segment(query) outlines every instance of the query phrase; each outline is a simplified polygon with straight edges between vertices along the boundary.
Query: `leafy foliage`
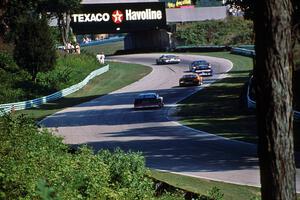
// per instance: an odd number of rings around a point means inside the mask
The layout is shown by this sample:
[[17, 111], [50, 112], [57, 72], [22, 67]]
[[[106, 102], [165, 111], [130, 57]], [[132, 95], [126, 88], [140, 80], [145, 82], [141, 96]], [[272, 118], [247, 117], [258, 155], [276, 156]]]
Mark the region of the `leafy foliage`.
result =
[[245, 20], [242, 18], [237, 17], [233, 17], [226, 20], [215, 20], [185, 24], [178, 27], [175, 37], [179, 42], [185, 45], [228, 45], [249, 44], [253, 44], [253, 25], [251, 21]]
[[31, 14], [33, 9], [34, 11], [35, 3], [33, 3], [38, 1], [33, 1], [29, 0], [25, 1], [19, 0], [10, 0], [8, 1], [3, 1], [3, 6], [1, 9], [1, 19], [0, 17], [2, 28], [1, 32], [2, 31], [1, 35], [7, 36], [5, 38], [9, 41], [13, 41], [15, 37], [16, 33], [16, 30], [18, 30], [18, 27], [22, 20], [27, 17], [30, 12]]
[[95, 155], [92, 150], [84, 146], [79, 148], [76, 152], [72, 154], [68, 152], [68, 146], [62, 143], [62, 138], [53, 136], [50, 132], [44, 129], [39, 130], [33, 122], [24, 116], [21, 116], [15, 119], [9, 116], [0, 117], [0, 135], [1, 139], [0, 152], [0, 194], [3, 199], [109, 199], [152, 199], [152, 182], [145, 176], [147, 172], [144, 159], [140, 153], [126, 153], [118, 149], [114, 153], [106, 150], [101, 151]]
[[18, 65], [13, 62], [12, 57], [8, 54], [3, 55], [3, 52], [0, 56], [2, 58], [7, 57], [6, 62], [4, 59], [0, 61], [0, 65], [5, 66], [4, 69], [0, 68], [0, 77], [1, 81], [0, 88], [0, 103], [6, 103], [22, 101], [40, 97], [48, 95], [52, 93], [63, 89], [80, 82], [92, 71], [101, 67], [97, 61], [94, 56], [90, 55], [83, 54], [79, 55], [62, 55], [58, 57], [55, 67], [51, 71], [45, 72], [39, 72], [37, 75], [36, 81], [35, 83], [31, 81], [31, 75], [27, 72], [19, 68]]
[[27, 73], [19, 69], [18, 65], [14, 62], [13, 58], [9, 53], [1, 52], [0, 53], [0, 78], [1, 82], [0, 87], [0, 103], [8, 102], [9, 101], [13, 99], [17, 99], [23, 96], [24, 96], [23, 90], [20, 88], [16, 88], [16, 83], [21, 81], [22, 80], [27, 79], [28, 75]]
[[31, 75], [34, 82], [38, 72], [47, 71], [51, 70], [54, 66], [56, 57], [54, 43], [52, 37], [50, 33], [49, 27], [45, 18], [41, 19], [42, 20], [28, 19], [21, 24], [17, 33], [18, 37], [16, 37], [15, 44], [14, 57], [18, 65], [28, 71]]
[[[232, 8], [239, 9], [244, 12], [244, 16], [248, 19], [254, 19], [255, 11], [255, 1], [251, 0], [227, 0], [226, 3], [226, 5], [228, 5]], [[294, 10], [293, 16], [294, 20], [294, 24], [299, 24], [300, 22], [300, 1], [298, 0], [292, 0], [292, 2]]]
[[4, 52], [0, 52], [0, 71], [2, 68], [2, 70], [10, 72], [17, 72], [18, 68], [18, 67], [13, 58], [9, 53]]
[[223, 192], [222, 194], [219, 188], [215, 187], [214, 187], [208, 192], [208, 195], [211, 199], [216, 200], [222, 200], [224, 196]]
[[58, 25], [60, 32], [61, 38], [61, 42], [63, 42], [64, 46], [70, 40], [70, 36], [72, 36], [72, 34], [70, 30], [70, 14], [79, 9], [81, 4], [80, 5], [81, 0], [45, 0], [39, 4], [39, 9], [45, 11], [50, 11], [53, 16], [57, 17], [58, 21]]
[[256, 3], [252, 0], [227, 0], [226, 3], [227, 6], [228, 4], [231, 8], [240, 10], [244, 12], [244, 17], [248, 19], [253, 19], [254, 17], [254, 3]]
[[40, 14], [41, 15], [49, 17], [47, 13], [50, 11], [52, 12], [51, 15], [58, 17], [59, 21], [59, 26], [63, 32], [61, 32], [61, 36], [66, 36], [66, 31], [70, 32], [69, 31], [69, 21], [67, 24], [64, 18], [64, 13], [70, 13], [80, 7], [80, 0], [25, 0], [27, 1], [19, 0], [8, 0], [10, 1], [4, 0], [6, 1], [1, 2], [0, 15], [0, 37], [6, 36], [7, 41], [13, 41], [16, 36], [16, 31], [22, 23], [23, 19], [30, 17], [35, 18], [35, 20], [39, 19]]

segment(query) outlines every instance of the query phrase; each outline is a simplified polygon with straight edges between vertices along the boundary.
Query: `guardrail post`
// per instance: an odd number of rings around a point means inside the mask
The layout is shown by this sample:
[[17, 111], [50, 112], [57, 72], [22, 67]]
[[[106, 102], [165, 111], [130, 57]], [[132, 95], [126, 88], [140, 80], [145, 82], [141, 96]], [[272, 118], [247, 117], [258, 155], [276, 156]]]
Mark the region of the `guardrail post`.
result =
[[15, 110], [15, 105], [12, 105], [10, 111], [11, 113], [15, 113], [16, 109]]

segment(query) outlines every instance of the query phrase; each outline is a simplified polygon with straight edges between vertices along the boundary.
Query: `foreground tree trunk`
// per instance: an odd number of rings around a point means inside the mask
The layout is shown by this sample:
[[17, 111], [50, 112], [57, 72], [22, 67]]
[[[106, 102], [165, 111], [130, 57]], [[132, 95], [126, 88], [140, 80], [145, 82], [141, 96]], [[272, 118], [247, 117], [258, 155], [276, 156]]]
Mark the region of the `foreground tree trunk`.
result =
[[257, 109], [257, 116], [259, 140], [258, 149], [261, 178], [261, 191], [263, 200], [296, 200], [295, 177], [294, 147], [293, 142], [293, 119], [292, 96], [292, 53], [291, 22], [292, 7], [291, 0], [256, 0], [255, 10], [256, 14], [255, 19], [255, 25], [256, 39], [255, 43], [256, 55], [256, 64], [254, 70], [254, 74], [257, 81], [256, 93]]

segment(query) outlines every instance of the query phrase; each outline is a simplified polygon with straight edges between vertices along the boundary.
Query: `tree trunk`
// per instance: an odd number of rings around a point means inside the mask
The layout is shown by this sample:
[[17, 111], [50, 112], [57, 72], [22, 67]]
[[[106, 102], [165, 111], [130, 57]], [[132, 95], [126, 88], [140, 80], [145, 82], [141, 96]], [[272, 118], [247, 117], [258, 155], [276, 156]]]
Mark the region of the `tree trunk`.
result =
[[292, 5], [290, 0], [256, 0], [255, 10], [256, 14], [255, 19], [255, 26], [256, 38], [255, 42], [256, 56], [256, 64], [254, 68], [254, 73], [257, 85], [256, 90], [257, 112], [257, 116], [259, 140], [258, 149], [261, 178], [261, 191], [263, 200], [296, 200], [294, 148], [293, 141], [293, 121], [292, 92], [292, 52], [291, 29], [291, 23]]
[[8, 29], [8, 27], [4, 20], [4, 16], [6, 12], [8, 1], [9, 0], [2, 0], [0, 3], [0, 44], [4, 42], [4, 36]]
[[62, 41], [64, 45], [65, 47], [66, 45], [69, 41], [70, 24], [71, 18], [70, 19], [70, 14], [65, 13], [58, 15], [58, 24], [60, 31]]

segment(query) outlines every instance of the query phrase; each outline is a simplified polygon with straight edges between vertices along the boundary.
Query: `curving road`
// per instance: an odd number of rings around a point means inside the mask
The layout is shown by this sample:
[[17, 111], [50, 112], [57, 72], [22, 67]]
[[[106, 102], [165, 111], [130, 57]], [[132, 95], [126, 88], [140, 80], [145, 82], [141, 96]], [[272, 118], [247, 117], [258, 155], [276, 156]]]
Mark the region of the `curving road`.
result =
[[[212, 82], [226, 76], [226, 72], [231, 69], [233, 63], [224, 59], [192, 55], [180, 55], [182, 62], [177, 65], [155, 65], [155, 60], [160, 54], [138, 54], [134, 55], [113, 56], [109, 58], [118, 61], [136, 63], [147, 65], [153, 68], [152, 72], [142, 79], [128, 86], [104, 96], [71, 108], [66, 109], [46, 118], [41, 122], [45, 127], [54, 128], [64, 137], [64, 141], [69, 144], [88, 144], [96, 150], [103, 148], [113, 149], [119, 147], [125, 150], [141, 151], [146, 157], [146, 163], [148, 167], [198, 177], [234, 183], [257, 186], [259, 185], [259, 169], [255, 145], [226, 139], [221, 137], [191, 129], [169, 119], [168, 114], [177, 102], [208, 85]], [[178, 88], [178, 79], [188, 70], [188, 65], [191, 61], [203, 58], [207, 60], [212, 64], [215, 74], [212, 78], [205, 78], [203, 86]], [[164, 97], [166, 107], [161, 109], [133, 111], [133, 103], [135, 96], [141, 92], [148, 92], [155, 91]], [[300, 191], [300, 184], [297, 185], [297, 191]], [[297, 184], [299, 174], [297, 169]]]

